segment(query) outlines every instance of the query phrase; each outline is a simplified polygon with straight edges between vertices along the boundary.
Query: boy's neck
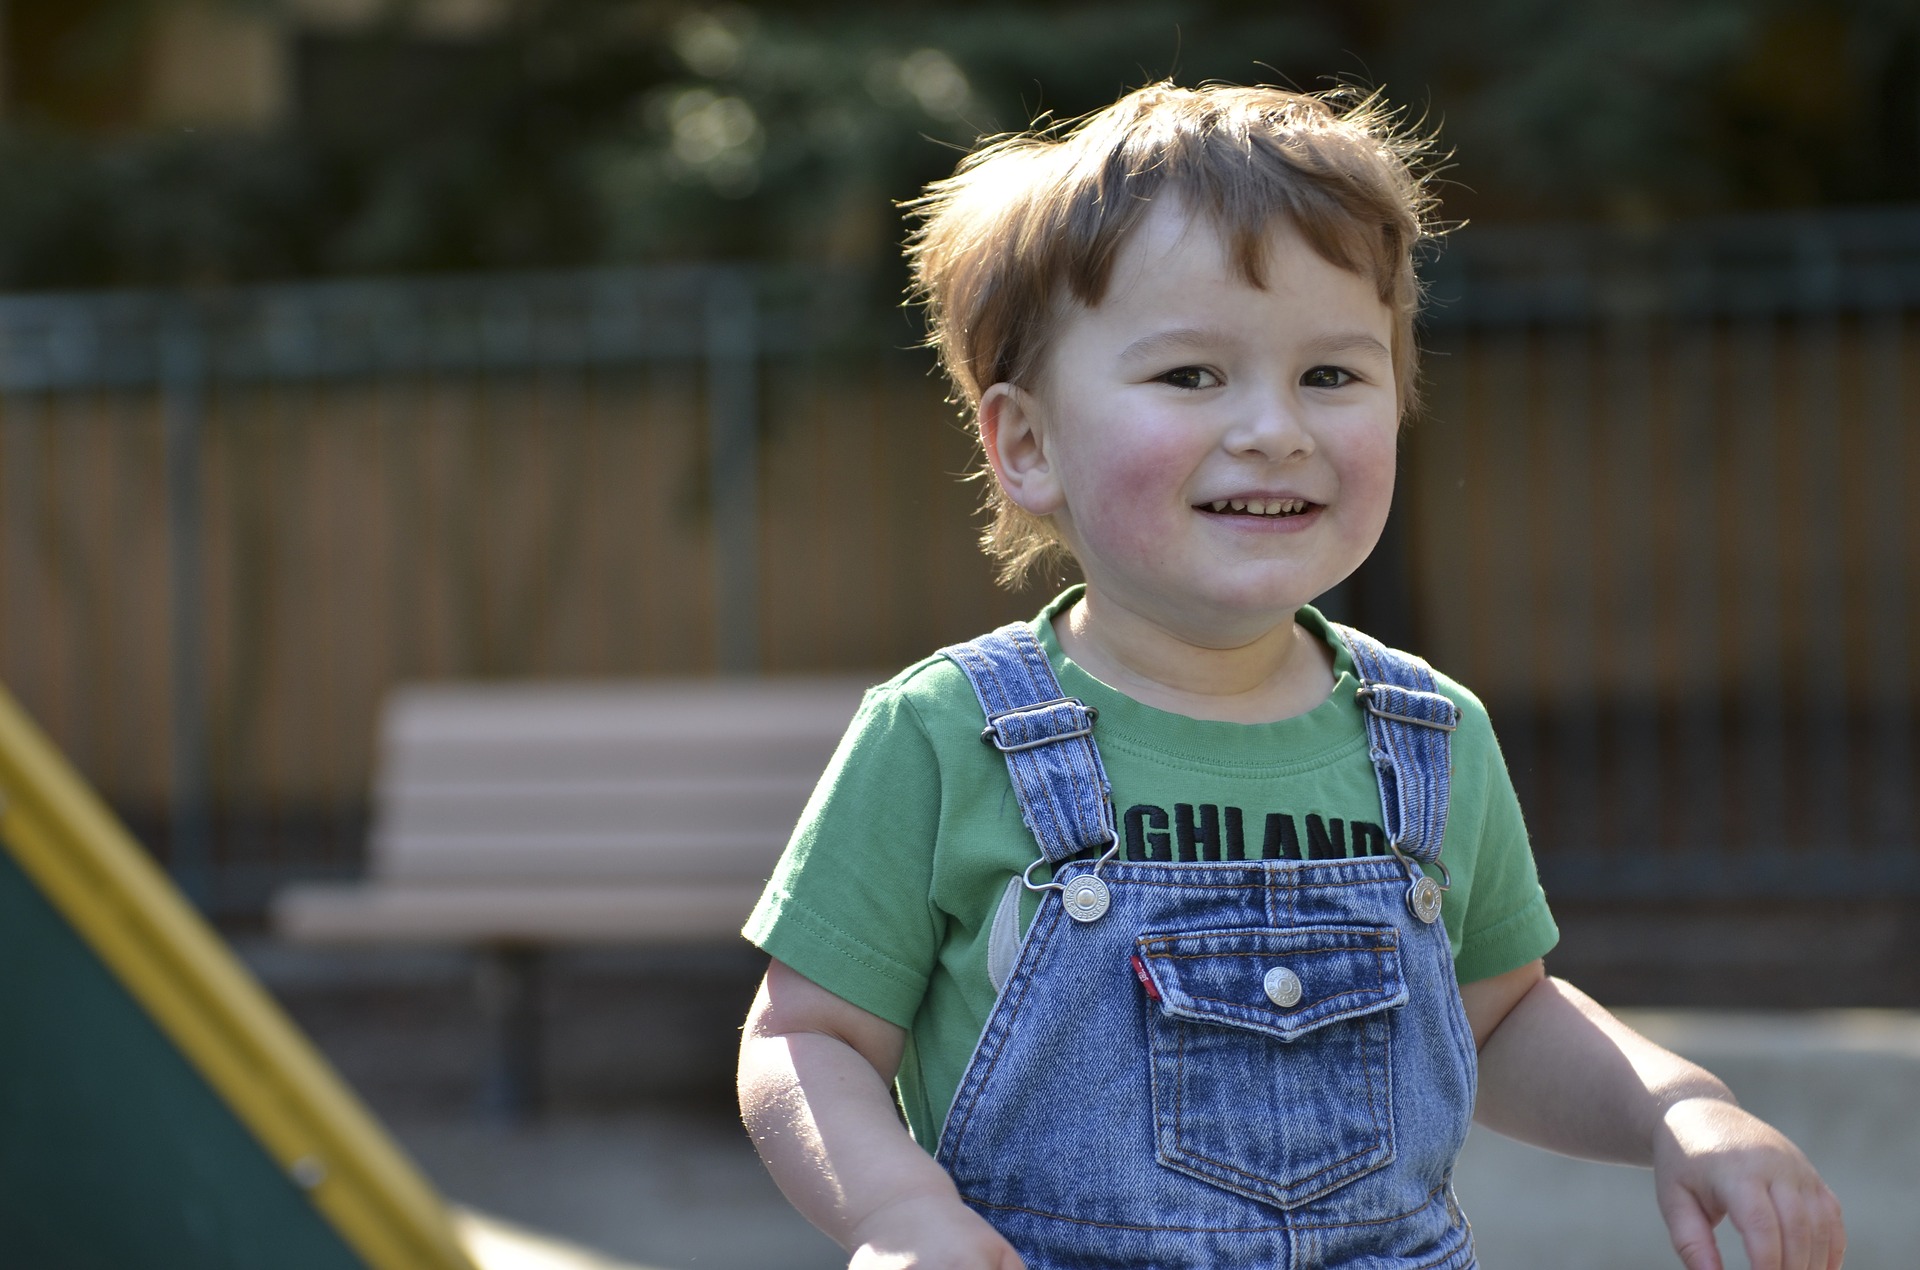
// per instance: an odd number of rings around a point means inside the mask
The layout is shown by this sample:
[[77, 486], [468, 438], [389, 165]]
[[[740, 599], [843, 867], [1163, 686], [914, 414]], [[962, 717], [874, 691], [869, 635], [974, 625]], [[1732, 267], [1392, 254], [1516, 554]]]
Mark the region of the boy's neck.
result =
[[1200, 646], [1089, 591], [1052, 621], [1063, 651], [1093, 676], [1146, 705], [1194, 718], [1245, 723], [1271, 722], [1306, 713], [1326, 700], [1335, 684], [1332, 649], [1291, 617], [1247, 642], [1231, 647]]

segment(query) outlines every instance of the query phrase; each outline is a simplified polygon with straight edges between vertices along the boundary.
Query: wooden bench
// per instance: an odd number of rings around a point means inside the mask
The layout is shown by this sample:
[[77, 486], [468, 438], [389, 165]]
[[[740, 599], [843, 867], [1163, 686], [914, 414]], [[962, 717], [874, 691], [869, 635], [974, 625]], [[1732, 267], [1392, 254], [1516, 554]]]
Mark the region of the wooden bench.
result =
[[405, 686], [388, 697], [380, 725], [365, 881], [291, 886], [276, 897], [270, 914], [276, 932], [294, 942], [337, 945], [453, 944], [480, 952], [481, 999], [498, 1041], [483, 1100], [508, 1118], [531, 1110], [538, 1083], [538, 971], [546, 951], [582, 944], [677, 947], [732, 944], [869, 681], [852, 678], [582, 683]]

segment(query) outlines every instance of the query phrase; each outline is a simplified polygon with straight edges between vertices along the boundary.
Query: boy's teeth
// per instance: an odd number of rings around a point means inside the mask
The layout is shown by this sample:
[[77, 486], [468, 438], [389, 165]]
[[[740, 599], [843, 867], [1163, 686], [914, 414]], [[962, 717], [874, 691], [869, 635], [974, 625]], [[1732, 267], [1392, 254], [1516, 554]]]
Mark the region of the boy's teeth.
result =
[[1217, 513], [1229, 510], [1254, 515], [1268, 516], [1300, 514], [1308, 505], [1304, 499], [1269, 500], [1253, 499], [1233, 499], [1229, 500], [1215, 500], [1210, 503], [1211, 510]]

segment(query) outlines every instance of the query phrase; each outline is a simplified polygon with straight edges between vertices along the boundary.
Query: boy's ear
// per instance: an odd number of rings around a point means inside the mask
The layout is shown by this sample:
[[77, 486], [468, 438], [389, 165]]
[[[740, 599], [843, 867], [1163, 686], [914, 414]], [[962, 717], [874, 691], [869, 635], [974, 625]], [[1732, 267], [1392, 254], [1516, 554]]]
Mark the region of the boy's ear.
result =
[[1045, 516], [1057, 511], [1063, 502], [1057, 476], [1047, 454], [1043, 412], [1033, 394], [1004, 381], [988, 388], [981, 398], [977, 412], [983, 448], [1000, 488], [1013, 503], [1031, 514]]

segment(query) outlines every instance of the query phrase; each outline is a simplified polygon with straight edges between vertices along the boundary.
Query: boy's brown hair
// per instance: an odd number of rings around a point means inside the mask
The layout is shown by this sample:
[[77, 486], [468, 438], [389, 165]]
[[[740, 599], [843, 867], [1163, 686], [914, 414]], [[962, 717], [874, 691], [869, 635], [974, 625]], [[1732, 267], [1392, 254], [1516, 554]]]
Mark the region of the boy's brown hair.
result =
[[[1218, 231], [1248, 282], [1261, 287], [1268, 233], [1283, 216], [1327, 262], [1368, 279], [1395, 316], [1392, 351], [1401, 416], [1414, 406], [1416, 363], [1413, 323], [1419, 300], [1412, 250], [1428, 234], [1432, 201], [1418, 163], [1427, 146], [1404, 132], [1378, 97], [1345, 90], [1308, 94], [1267, 87], [1210, 86], [1189, 90], [1162, 83], [1131, 92], [1106, 109], [1073, 123], [1000, 138], [969, 155], [955, 172], [908, 206], [922, 221], [906, 246], [917, 298], [926, 304], [931, 342], [962, 403], [970, 413], [995, 382], [1029, 385], [1070, 302], [1096, 306], [1105, 294], [1115, 257], [1155, 197], [1170, 192]], [[1014, 584], [1064, 549], [1047, 520], [1023, 511], [1002, 494], [983, 460], [980, 469], [994, 518], [982, 545], [1001, 562], [1001, 581]]]

